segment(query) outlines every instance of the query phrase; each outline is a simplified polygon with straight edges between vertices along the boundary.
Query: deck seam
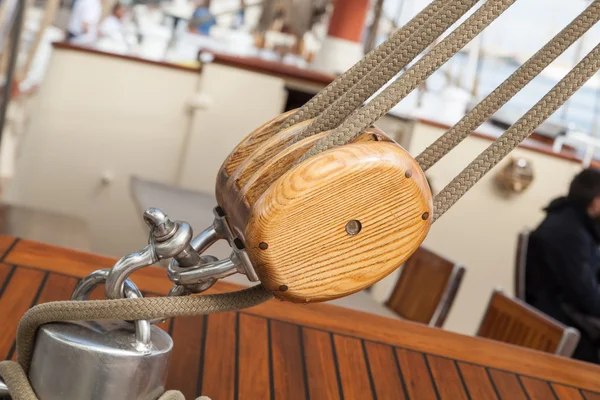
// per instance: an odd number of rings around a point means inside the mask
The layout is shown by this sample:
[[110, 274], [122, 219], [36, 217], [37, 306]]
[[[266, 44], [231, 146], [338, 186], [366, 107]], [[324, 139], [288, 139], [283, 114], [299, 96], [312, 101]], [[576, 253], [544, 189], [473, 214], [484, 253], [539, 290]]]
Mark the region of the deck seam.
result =
[[[46, 284], [50, 274], [50, 272], [46, 272], [36, 293], [30, 305], [30, 308], [34, 307], [37, 303]], [[15, 338], [7, 356], [7, 360], [10, 360], [14, 354], [14, 353], [16, 349], [16, 338]]]
[[368, 357], [367, 349], [366, 348], [365, 342], [362, 338], [361, 340], [361, 344], [363, 351], [363, 355], [365, 362], [370, 385], [373, 399], [377, 400], [377, 395], [370, 365]]
[[427, 370], [433, 386], [436, 397], [436, 399], [441, 400], [438, 387], [433, 375], [429, 362], [428, 357], [429, 355], [414, 351], [417, 353], [420, 353], [422, 356], [424, 360], [426, 367]]
[[203, 315], [203, 321], [201, 345], [201, 349], [199, 361], [199, 368], [196, 392], [196, 395], [199, 396], [201, 395], [203, 387], [203, 377], [205, 360], [206, 346], [207, 333], [208, 323], [208, 315]]
[[390, 346], [392, 351], [397, 369], [401, 382], [403, 390], [406, 400], [410, 400], [410, 398], [406, 384], [402, 371], [398, 357], [396, 349], [394, 346], [388, 345], [389, 346]]
[[304, 343], [303, 332], [304, 328], [301, 326], [298, 327], [299, 335], [299, 342], [301, 354], [302, 368], [304, 381], [305, 399], [310, 400], [310, 392], [309, 387], [308, 374], [306, 362], [305, 349]]
[[524, 393], [527, 400], [531, 400], [531, 399], [523, 383], [519, 374], [515, 374], [518, 382], [521, 388]]
[[493, 389], [496, 395], [499, 400], [503, 400], [493, 379], [490, 372], [490, 368], [488, 367], [484, 367], [484, 368], [491, 383]]
[[12, 278], [17, 268], [16, 266], [11, 266], [9, 273], [8, 273], [6, 278], [5, 281], [0, 288], [0, 298], [1, 298], [5, 290]]
[[234, 369], [234, 400], [238, 400], [239, 396], [239, 359], [240, 337], [240, 313], [236, 312], [235, 342]]
[[457, 360], [453, 360], [453, 363], [455, 368], [457, 372], [464, 390], [466, 394], [468, 400], [472, 400], [472, 398], [465, 381], [461, 369], [460, 371], [460, 367], [458, 364]]
[[7, 249], [2, 255], [0, 258], [0, 262], [4, 262], [4, 261], [6, 258], [13, 250], [17, 244], [21, 239], [19, 238], [15, 238], [15, 240], [11, 243]]
[[337, 355], [337, 351], [335, 346], [334, 335], [332, 332], [328, 332], [328, 333], [330, 337], [330, 341], [332, 350], [333, 358], [335, 369], [337, 381], [339, 394], [341, 400], [344, 400], [343, 385], [342, 385], [340, 368], [339, 367], [339, 363]]
[[267, 329], [268, 349], [269, 375], [270, 399], [273, 400], [275, 399], [274, 380], [274, 364], [273, 360], [272, 341], [271, 323], [271, 319], [266, 318], [267, 322]]

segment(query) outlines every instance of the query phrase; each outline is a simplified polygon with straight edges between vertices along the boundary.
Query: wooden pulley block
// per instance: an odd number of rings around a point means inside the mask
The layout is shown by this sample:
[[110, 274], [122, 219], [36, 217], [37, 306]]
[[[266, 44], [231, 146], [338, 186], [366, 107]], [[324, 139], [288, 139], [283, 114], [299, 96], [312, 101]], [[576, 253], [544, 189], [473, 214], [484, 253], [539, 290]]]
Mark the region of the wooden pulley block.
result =
[[431, 226], [432, 196], [424, 174], [413, 157], [380, 130], [373, 126], [348, 144], [331, 149], [298, 163], [299, 159], [328, 131], [294, 142], [293, 140], [311, 121], [306, 121], [275, 133], [280, 125], [288, 118], [289, 112], [274, 119], [253, 132], [240, 143], [225, 161], [219, 172], [216, 189], [218, 203], [227, 215], [230, 226], [244, 243], [248, 255], [263, 285], [278, 298], [295, 302], [310, 302], [325, 301], [345, 296], [371, 286], [400, 266], [422, 243]]

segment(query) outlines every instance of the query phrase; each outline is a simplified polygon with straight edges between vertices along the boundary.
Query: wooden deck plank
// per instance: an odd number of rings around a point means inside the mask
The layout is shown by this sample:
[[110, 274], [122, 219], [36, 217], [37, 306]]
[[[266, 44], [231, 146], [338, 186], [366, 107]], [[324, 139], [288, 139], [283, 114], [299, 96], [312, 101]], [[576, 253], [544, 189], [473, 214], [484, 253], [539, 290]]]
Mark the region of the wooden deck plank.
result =
[[0, 297], [1, 297], [6, 287], [9, 280], [10, 280], [11, 276], [14, 272], [15, 268], [12, 266], [2, 263], [0, 263]]
[[276, 400], [288, 400], [307, 399], [303, 362], [304, 357], [302, 349], [300, 326], [273, 320], [269, 322], [271, 347], [273, 390], [274, 392], [272, 397]]
[[0, 299], [0, 321], [2, 321], [2, 329], [0, 329], [0, 361], [13, 355], [9, 354], [14, 343], [18, 323], [23, 314], [31, 307], [39, 294], [46, 273], [39, 271], [28, 269], [19, 268], [14, 271], [11, 278], [6, 285]]
[[582, 391], [583, 397], [584, 395], [585, 400], [600, 400], [600, 393], [598, 393], [587, 391]]
[[236, 313], [221, 313], [208, 315], [207, 326], [202, 384], [196, 395], [200, 395], [207, 396], [213, 399], [233, 400], [236, 380], [235, 373], [235, 362], [231, 362], [236, 359]]
[[428, 364], [435, 384], [440, 397], [443, 400], [468, 400], [468, 394], [453, 360], [430, 355], [425, 357]]
[[530, 400], [551, 400], [556, 399], [556, 397], [552, 390], [551, 386], [547, 382], [540, 380], [523, 376], [519, 378]]
[[14, 245], [17, 243], [18, 239], [17, 239], [13, 237], [4, 235], [0, 235], [0, 260], [4, 260]]
[[429, 371], [423, 354], [414, 351], [398, 348], [395, 349], [401, 371], [410, 399], [428, 400], [433, 399], [439, 399]]
[[172, 336], [174, 344], [172, 352], [167, 381], [167, 389], [181, 390], [186, 399], [195, 399], [197, 395], [199, 380], [202, 376], [201, 366], [202, 365], [202, 351], [204, 347], [205, 320], [206, 316], [197, 316], [193, 317], [182, 317], [174, 318], [172, 322]]
[[374, 383], [376, 395], [378, 400], [406, 400], [404, 383], [401, 376], [394, 353], [394, 349], [388, 345], [372, 342], [366, 342], [365, 345]]
[[310, 400], [331, 400], [340, 399], [341, 395], [339, 381], [339, 373], [337, 365], [337, 355], [334, 355], [332, 336], [327, 332], [303, 327], [302, 332], [305, 351], [304, 358], [306, 364], [309, 395]]
[[[224, 383], [213, 383], [221, 389], [226, 382], [225, 398], [260, 398], [287, 399], [352, 398], [355, 394], [364, 398], [386, 398], [386, 394], [399, 387], [398, 379], [388, 374], [391, 357], [383, 349], [394, 345], [394, 368], [402, 374], [409, 399], [445, 398], [462, 386], [469, 398], [500, 399], [540, 398], [548, 395], [549, 383], [560, 398], [596, 400], [600, 389], [600, 367], [479, 338], [468, 337], [404, 321], [398, 321], [324, 304], [299, 305], [275, 301], [242, 311], [238, 321], [250, 319], [258, 324], [248, 330], [229, 316], [218, 331], [227, 333], [218, 345], [227, 356], [222, 356], [224, 373], [218, 374]], [[48, 271], [79, 278], [100, 267], [111, 266], [116, 260], [56, 248], [22, 240], [16, 243], [0, 267], [0, 320], [3, 324], [0, 334], [0, 352], [9, 357], [14, 340], [14, 331], [19, 318], [34, 301], [47, 301], [67, 296], [75, 280], [68, 278], [64, 287], [55, 287], [54, 280], [63, 281], [50, 273], [47, 283], [54, 289], [41, 285]], [[188, 398], [193, 398], [201, 391], [204, 395], [207, 382], [204, 369], [213, 364], [214, 354], [204, 344], [210, 324], [204, 316], [190, 318], [177, 318], [171, 328], [175, 343], [168, 388], [182, 389]], [[142, 291], [165, 295], [172, 285], [162, 268], [146, 268], [137, 272], [133, 279]], [[238, 290], [240, 286], [219, 282], [211, 289], [210, 294]], [[256, 364], [257, 379], [247, 378], [247, 370]], [[0, 239], [0, 250], [10, 248], [11, 240]], [[321, 383], [318, 375], [324, 371], [323, 376], [334, 377], [331, 382]], [[245, 392], [254, 379], [261, 382], [252, 392]], [[2, 306], [8, 297], [20, 310]], [[250, 353], [258, 361], [241, 359]], [[15, 262], [25, 266], [14, 268], [7, 264]], [[548, 382], [546, 389], [537, 379]], [[396, 399], [404, 394], [402, 387]], [[251, 347], [256, 336], [256, 349]], [[101, 287], [97, 295], [103, 298]], [[2, 294], [3, 280], [7, 283]], [[317, 365], [322, 358], [326, 364]]]
[[581, 393], [578, 389], [561, 385], [556, 384], [552, 384], [552, 388], [556, 396], [560, 400], [585, 400]]
[[238, 399], [270, 399], [269, 356], [268, 321], [263, 318], [240, 313], [239, 317], [238, 336], [238, 376], [237, 380], [238, 390]]
[[72, 294], [78, 281], [76, 278], [55, 274], [50, 274], [38, 300], [38, 304], [55, 301], [70, 300]]
[[517, 375], [502, 371], [496, 370], [489, 370], [489, 373], [498, 394], [501, 400], [527, 400], [527, 396], [522, 387], [518, 379]]
[[462, 362], [457, 363], [459, 370], [471, 399], [498, 399], [496, 392], [487, 372], [484, 367]]
[[345, 399], [369, 399], [373, 398], [373, 390], [370, 379], [370, 373], [367, 365], [361, 340], [341, 335], [334, 335], [334, 343], [340, 375], [341, 385]]

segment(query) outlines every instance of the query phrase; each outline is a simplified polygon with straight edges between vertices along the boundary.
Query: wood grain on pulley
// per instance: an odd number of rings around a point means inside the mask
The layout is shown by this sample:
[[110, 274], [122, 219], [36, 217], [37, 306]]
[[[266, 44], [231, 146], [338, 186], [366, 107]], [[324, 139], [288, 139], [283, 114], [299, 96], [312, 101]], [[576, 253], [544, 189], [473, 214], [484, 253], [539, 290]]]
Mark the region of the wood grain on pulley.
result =
[[415, 160], [399, 144], [386, 142], [362, 142], [338, 147], [319, 154], [294, 167], [270, 185], [251, 208], [248, 224], [245, 228], [245, 245], [262, 283], [279, 298], [297, 302], [327, 301], [359, 291], [378, 281], [402, 264], [419, 246], [427, 234], [431, 225], [432, 199], [425, 177]]
[[[231, 207], [226, 210], [231, 222], [234, 226], [245, 227], [248, 221], [251, 208], [261, 195], [278, 179], [286, 172], [321, 138], [327, 135], [330, 132], [322, 132], [299, 141], [284, 148], [278, 153], [264, 163], [253, 175], [238, 192], [234, 188], [229, 194], [232, 198]], [[393, 141], [378, 129], [374, 127], [369, 129], [353, 140], [352, 143], [375, 141]], [[244, 237], [245, 233], [241, 230], [238, 230], [239, 236]]]
[[226, 183], [229, 178], [242, 162], [248, 158], [262, 143], [272, 136], [288, 117], [292, 115], [297, 110], [291, 110], [272, 119], [253, 131], [240, 142], [228, 156], [222, 165], [217, 175], [217, 188], [216, 193], [217, 201], [220, 203], [222, 192], [219, 188], [224, 188]]
[[348, 295], [372, 285], [402, 264], [418, 247], [425, 237], [431, 224], [432, 204], [431, 194], [423, 173], [414, 159], [402, 148], [376, 127], [371, 127], [348, 144], [329, 150], [298, 164], [298, 160], [320, 139], [330, 133], [325, 131], [294, 143], [294, 139], [313, 121], [307, 120], [276, 133], [290, 113], [286, 113], [261, 126], [241, 142], [223, 164], [218, 176], [216, 190], [218, 202], [227, 215], [231, 227], [243, 241], [262, 283], [279, 298], [297, 302], [324, 301]]

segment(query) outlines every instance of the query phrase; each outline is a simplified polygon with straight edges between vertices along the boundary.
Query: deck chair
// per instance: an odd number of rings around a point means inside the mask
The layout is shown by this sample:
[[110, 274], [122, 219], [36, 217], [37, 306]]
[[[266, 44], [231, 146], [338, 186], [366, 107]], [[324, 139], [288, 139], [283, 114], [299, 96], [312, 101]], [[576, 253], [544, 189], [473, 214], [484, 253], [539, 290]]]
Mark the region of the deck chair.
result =
[[566, 326], [518, 299], [506, 296], [501, 289], [496, 289], [493, 293], [478, 331], [477, 336], [499, 341], [567, 357], [571, 357], [580, 339], [580, 332], [575, 328]]
[[409, 259], [402, 268], [399, 278], [391, 295], [385, 305], [404, 319], [429, 325], [433, 327], [441, 327], [445, 321], [460, 286], [465, 271], [464, 267], [447, 260], [422, 247], [420, 247]]

